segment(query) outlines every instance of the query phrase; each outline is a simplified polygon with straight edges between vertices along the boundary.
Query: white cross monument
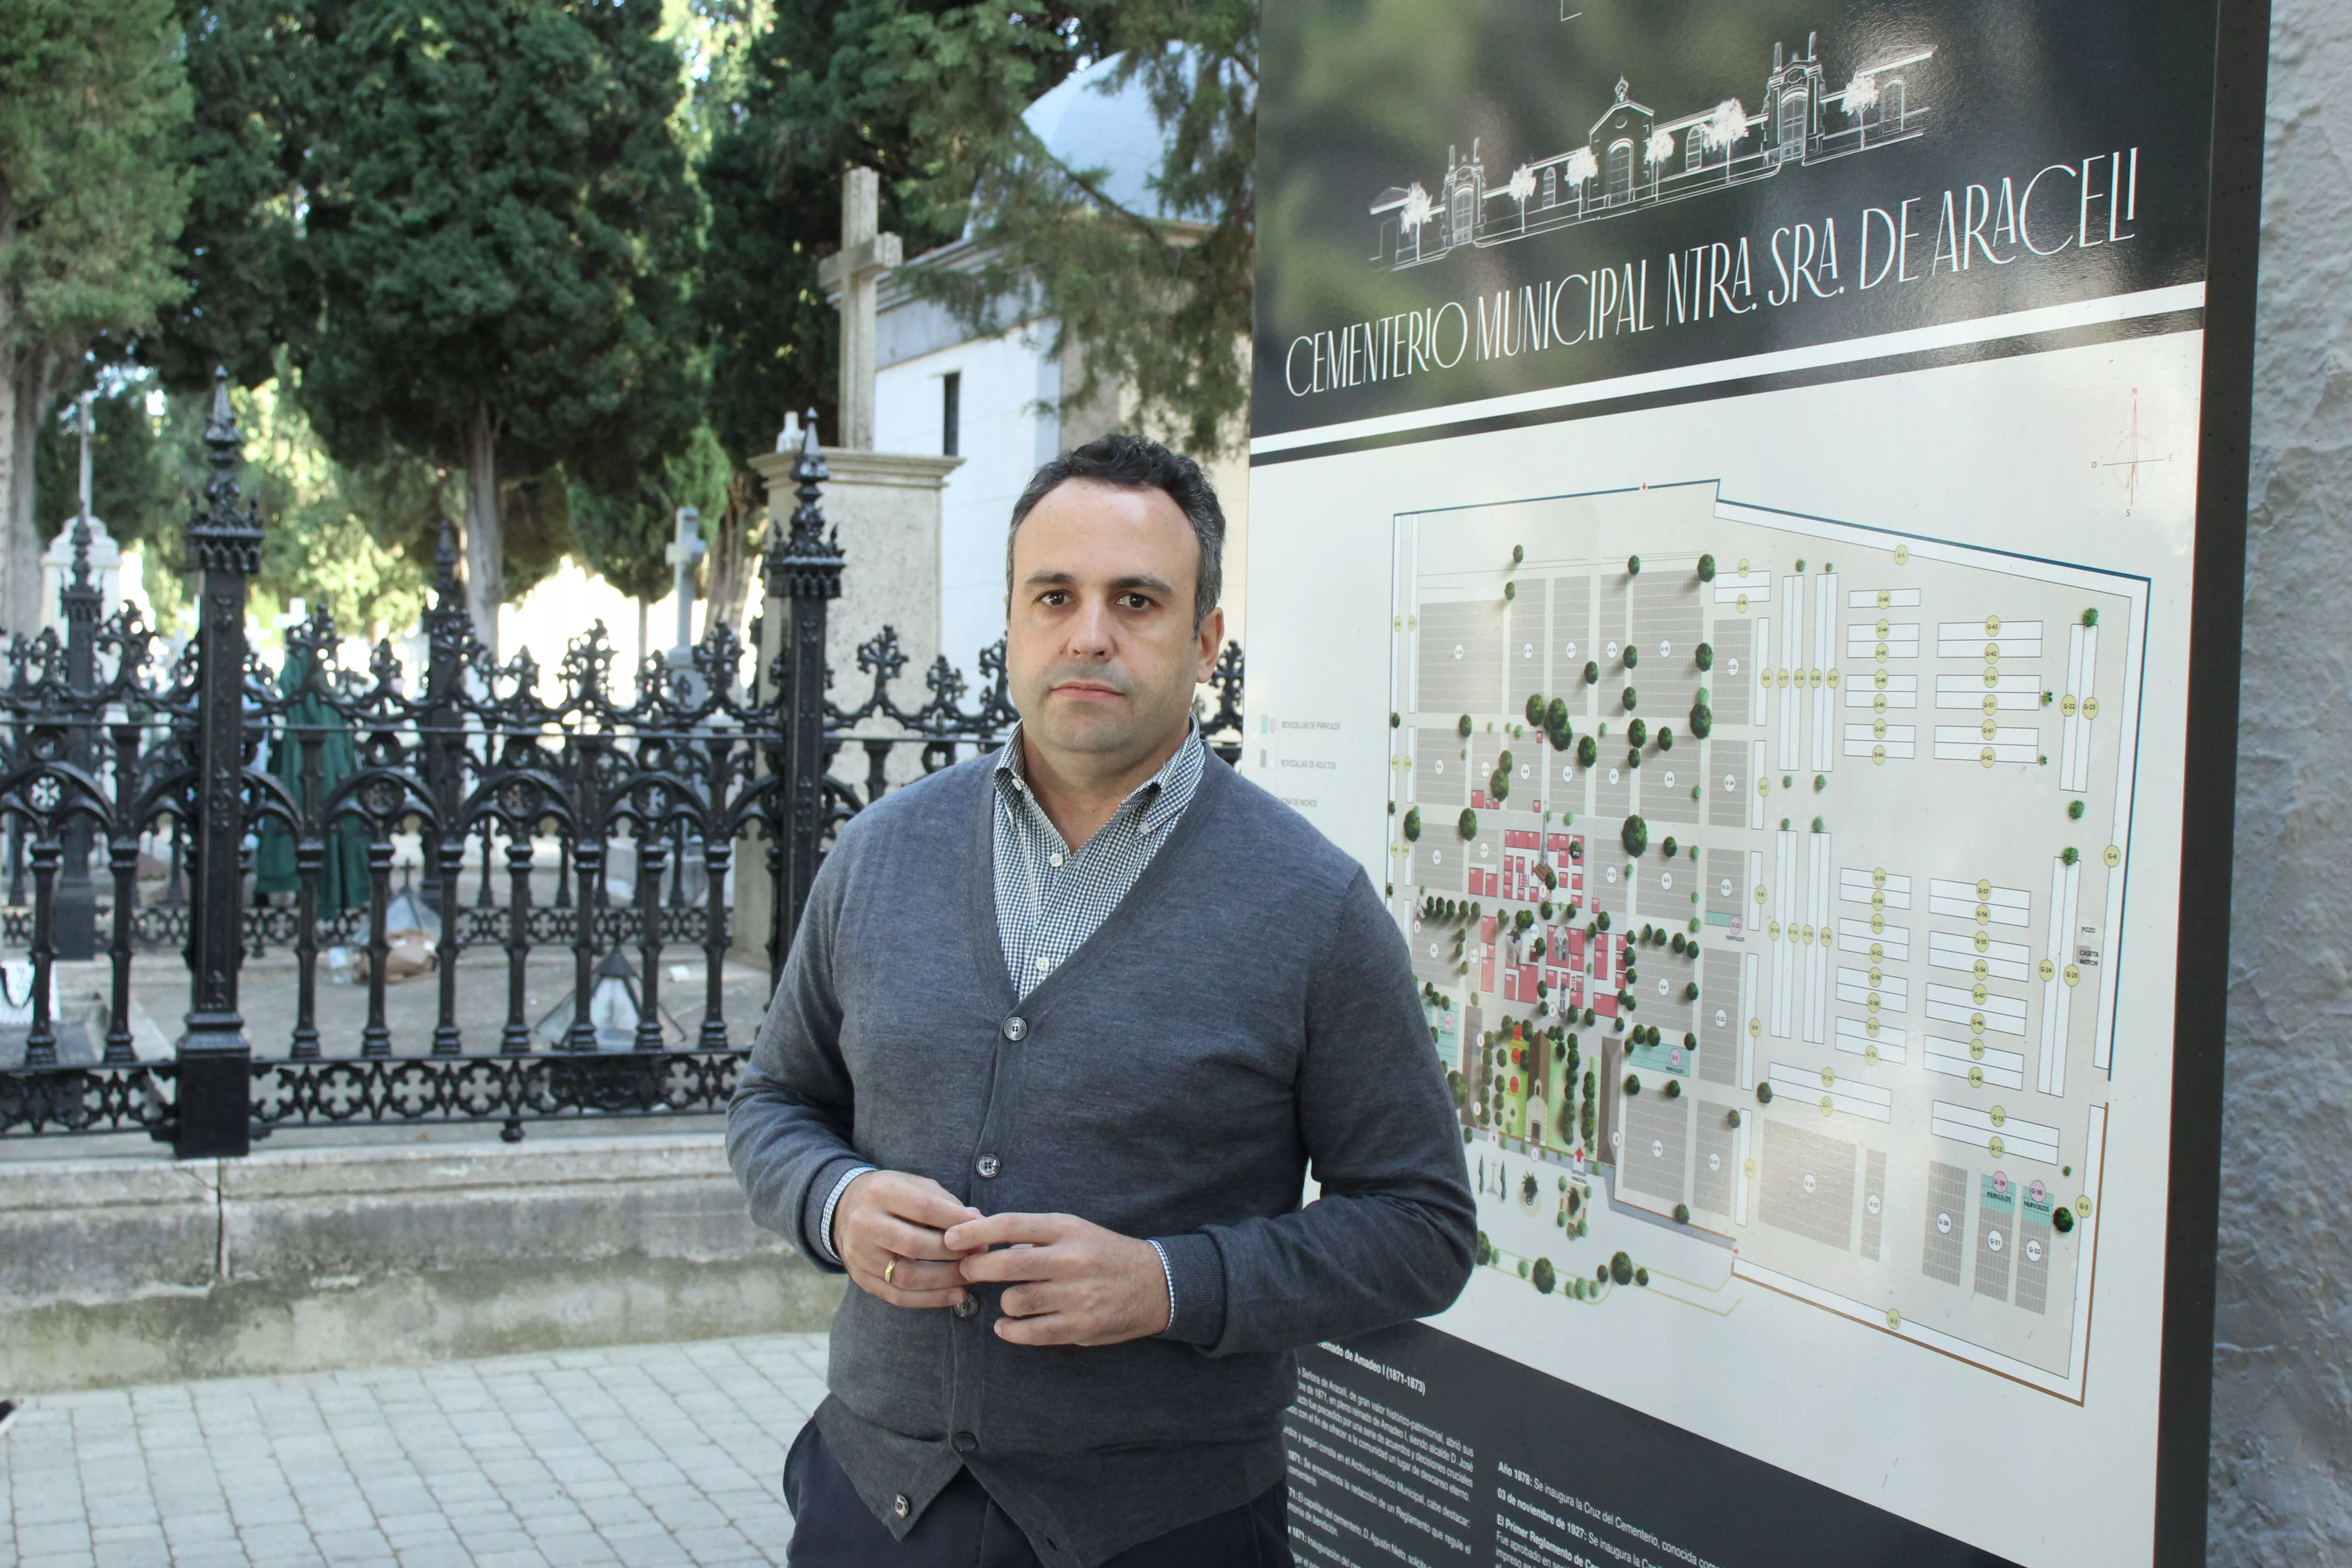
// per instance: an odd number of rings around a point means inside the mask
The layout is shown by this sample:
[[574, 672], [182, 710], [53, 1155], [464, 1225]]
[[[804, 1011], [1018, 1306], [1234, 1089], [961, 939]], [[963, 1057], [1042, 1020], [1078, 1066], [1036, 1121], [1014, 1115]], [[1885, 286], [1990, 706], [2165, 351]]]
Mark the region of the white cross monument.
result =
[[677, 510], [674, 538], [664, 553], [674, 568], [677, 616], [676, 648], [688, 651], [693, 645], [692, 623], [695, 591], [695, 563], [706, 554], [708, 547], [700, 534], [698, 509], [683, 506]]
[[875, 449], [875, 361], [877, 280], [882, 273], [903, 264], [901, 237], [878, 231], [878, 177], [874, 170], [856, 166], [845, 173], [842, 191], [842, 239], [840, 251], [819, 263], [819, 286], [840, 296], [839, 446], [853, 451]]
[[110, 616], [120, 605], [121, 552], [104, 523], [91, 510], [93, 485], [94, 393], [83, 393], [78, 400], [77, 424], [79, 439], [79, 500], [77, 515], [61, 525], [42, 557], [41, 625], [55, 628], [61, 638], [67, 634], [60, 593], [72, 581], [74, 566], [73, 535], [76, 522], [86, 520], [89, 528], [88, 563], [91, 579], [100, 588], [100, 617]]

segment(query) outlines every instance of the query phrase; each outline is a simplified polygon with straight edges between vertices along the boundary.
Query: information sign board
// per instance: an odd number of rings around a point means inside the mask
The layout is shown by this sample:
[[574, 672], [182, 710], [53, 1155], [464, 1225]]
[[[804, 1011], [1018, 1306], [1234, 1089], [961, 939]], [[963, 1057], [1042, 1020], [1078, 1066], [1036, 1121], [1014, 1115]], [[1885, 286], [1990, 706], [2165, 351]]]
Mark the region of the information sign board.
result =
[[1308, 1353], [1290, 1430], [1295, 1539], [1310, 1564], [2134, 1564], [2200, 1561], [2263, 15], [2208, 4], [1925, 6], [1878, 0], [1270, 0], [1265, 17], [1249, 578], [1251, 732], [1241, 767], [1374, 867], [1412, 958], [1480, 1197], [1479, 1267], [1459, 1304], [1429, 1322]]

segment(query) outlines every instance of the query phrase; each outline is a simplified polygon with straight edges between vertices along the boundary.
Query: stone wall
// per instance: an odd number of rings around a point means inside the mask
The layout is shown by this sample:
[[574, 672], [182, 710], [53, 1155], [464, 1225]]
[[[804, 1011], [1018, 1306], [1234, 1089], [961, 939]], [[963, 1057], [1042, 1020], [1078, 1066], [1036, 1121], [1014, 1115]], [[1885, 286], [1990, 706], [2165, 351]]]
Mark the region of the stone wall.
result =
[[268, 1150], [239, 1161], [173, 1162], [165, 1155], [26, 1160], [0, 1163], [0, 1388], [13, 1394], [70, 1387], [435, 1361], [562, 1347], [663, 1342], [825, 1327], [843, 1287], [751, 1223], [716, 1131]]
[[2210, 1562], [2235, 1565], [2352, 1562], [2352, 862], [2337, 835], [2352, 825], [2352, 728], [2343, 715], [2352, 656], [2344, 607], [2352, 585], [2352, 8], [2338, 0], [2274, 0], [2267, 126], [2236, 836], [2210, 1493]]

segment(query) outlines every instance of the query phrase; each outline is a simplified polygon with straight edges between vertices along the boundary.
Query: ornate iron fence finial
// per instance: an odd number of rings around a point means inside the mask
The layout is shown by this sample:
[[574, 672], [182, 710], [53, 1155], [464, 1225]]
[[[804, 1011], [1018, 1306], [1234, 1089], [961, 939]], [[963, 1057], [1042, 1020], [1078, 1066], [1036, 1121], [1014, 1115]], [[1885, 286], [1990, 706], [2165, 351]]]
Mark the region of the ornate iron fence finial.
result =
[[90, 518], [86, 510], [77, 516], [72, 531], [73, 556], [72, 569], [64, 592], [88, 594], [95, 600], [100, 591], [89, 574]]
[[249, 576], [258, 571], [262, 525], [256, 510], [239, 506], [242, 497], [236, 475], [242, 463], [243, 435], [235, 419], [225, 366], [215, 369], [213, 401], [205, 434], [210, 476], [203, 500], [193, 510], [186, 532], [199, 570], [232, 570]]
[[762, 574], [771, 596], [798, 599], [839, 597], [844, 559], [836, 531], [829, 537], [821, 504], [823, 483], [831, 478], [818, 442], [815, 410], [811, 409], [806, 416], [803, 447], [793, 468], [797, 501], [788, 532], [778, 538], [763, 563]]
[[828, 552], [839, 556], [837, 529], [830, 542], [825, 539], [825, 521], [820, 506], [821, 486], [831, 478], [818, 441], [815, 410], [812, 408], [807, 416], [802, 449], [793, 469], [797, 504], [792, 520], [791, 548], [793, 554], [806, 555]]

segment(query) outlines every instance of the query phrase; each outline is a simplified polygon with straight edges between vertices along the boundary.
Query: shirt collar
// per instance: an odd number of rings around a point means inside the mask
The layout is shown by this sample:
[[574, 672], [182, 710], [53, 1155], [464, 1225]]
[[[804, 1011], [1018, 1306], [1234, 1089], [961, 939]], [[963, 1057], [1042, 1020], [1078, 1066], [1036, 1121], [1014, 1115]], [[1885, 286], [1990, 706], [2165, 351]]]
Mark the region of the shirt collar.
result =
[[[1185, 738], [1160, 769], [1125, 798], [1112, 821], [1131, 811], [1140, 830], [1151, 834], [1180, 817], [1198, 787], [1206, 752], [1196, 721], [1189, 721]], [[1009, 801], [1034, 801], [1034, 794], [1026, 778], [1021, 724], [1017, 722], [997, 757], [994, 775], [1001, 795]]]

